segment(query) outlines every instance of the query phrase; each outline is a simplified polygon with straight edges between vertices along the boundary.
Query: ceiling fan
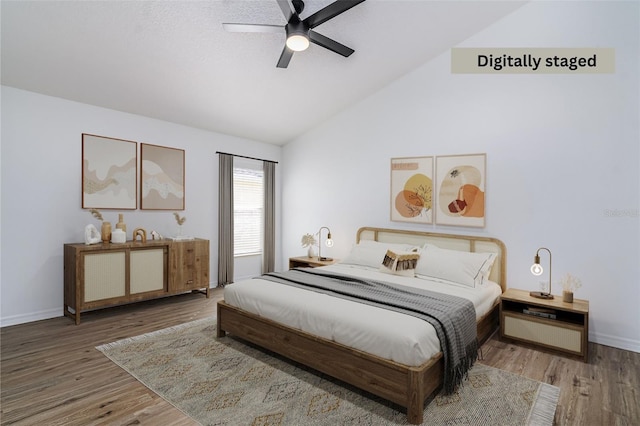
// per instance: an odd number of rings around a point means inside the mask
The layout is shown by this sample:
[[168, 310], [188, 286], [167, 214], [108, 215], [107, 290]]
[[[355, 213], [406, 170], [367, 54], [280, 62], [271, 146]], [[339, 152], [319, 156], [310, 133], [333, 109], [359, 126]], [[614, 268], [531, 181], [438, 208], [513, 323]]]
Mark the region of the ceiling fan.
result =
[[354, 50], [313, 30], [316, 27], [361, 3], [366, 0], [338, 0], [304, 19], [300, 20], [300, 15], [304, 9], [304, 1], [298, 0], [276, 0], [287, 21], [286, 26], [262, 24], [249, 24], [223, 23], [223, 28], [230, 32], [258, 32], [281, 33], [284, 28], [286, 35], [286, 43], [277, 64], [277, 68], [287, 68], [294, 52], [306, 50], [311, 42], [346, 57], [350, 56]]

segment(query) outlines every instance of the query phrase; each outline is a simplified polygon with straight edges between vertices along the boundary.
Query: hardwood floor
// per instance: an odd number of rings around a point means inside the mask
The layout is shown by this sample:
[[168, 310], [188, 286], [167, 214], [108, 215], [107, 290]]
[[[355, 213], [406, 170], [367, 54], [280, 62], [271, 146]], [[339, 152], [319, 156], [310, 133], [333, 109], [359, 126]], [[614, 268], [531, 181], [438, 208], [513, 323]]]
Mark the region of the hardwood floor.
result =
[[[103, 424], [126, 425], [192, 425], [196, 423], [149, 390], [95, 349], [98, 345], [214, 315], [216, 302], [222, 295], [221, 290], [212, 290], [210, 300], [199, 294], [189, 294], [83, 314], [81, 324], [77, 326], [68, 318], [63, 317], [0, 329], [1, 359], [1, 402], [0, 413], [2, 425], [84, 425]], [[640, 354], [590, 343], [590, 359], [588, 364], [572, 359], [501, 341], [496, 334], [482, 346], [483, 359], [478, 362], [561, 387], [561, 393], [555, 419], [556, 425], [640, 425]]]
[[584, 425], [588, 426], [623, 425], [640, 425], [640, 353], [630, 352], [589, 342], [589, 363], [583, 363], [580, 358], [569, 358], [533, 349], [517, 344], [500, 341], [499, 336], [495, 335], [482, 346], [484, 359], [481, 363], [505, 370], [559, 387], [561, 392], [555, 418], [555, 425]]

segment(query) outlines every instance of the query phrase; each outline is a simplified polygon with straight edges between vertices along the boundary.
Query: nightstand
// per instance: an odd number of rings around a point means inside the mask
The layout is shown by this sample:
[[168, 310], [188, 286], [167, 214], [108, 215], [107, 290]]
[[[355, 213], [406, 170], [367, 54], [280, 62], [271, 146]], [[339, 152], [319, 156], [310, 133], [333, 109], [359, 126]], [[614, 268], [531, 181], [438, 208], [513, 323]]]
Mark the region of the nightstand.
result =
[[528, 291], [515, 289], [509, 289], [501, 295], [500, 312], [500, 337], [533, 344], [549, 349], [582, 357], [584, 362], [588, 362], [588, 326], [589, 304], [587, 300], [574, 299], [574, 303], [564, 303], [560, 295], [550, 300], [541, 299], [530, 296]]
[[289, 270], [298, 267], [309, 267], [313, 268], [323, 266], [327, 266], [335, 263], [339, 260], [335, 259], [325, 260], [321, 260], [316, 256], [312, 257], [304, 256], [299, 257], [293, 257], [289, 258]]

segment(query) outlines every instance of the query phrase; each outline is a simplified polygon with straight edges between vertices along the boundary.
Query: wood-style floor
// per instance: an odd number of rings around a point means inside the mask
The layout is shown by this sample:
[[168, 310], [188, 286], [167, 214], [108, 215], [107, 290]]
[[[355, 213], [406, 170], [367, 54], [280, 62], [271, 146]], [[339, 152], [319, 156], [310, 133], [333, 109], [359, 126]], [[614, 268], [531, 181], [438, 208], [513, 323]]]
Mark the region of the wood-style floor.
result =
[[[221, 290], [214, 290], [209, 300], [198, 294], [190, 294], [83, 314], [81, 324], [77, 326], [68, 318], [63, 317], [26, 324], [1, 328], [1, 353], [1, 425], [86, 425], [99, 424], [122, 425], [192, 425], [196, 423], [130, 376], [94, 348], [98, 345], [214, 315], [216, 302], [221, 296]], [[555, 419], [556, 425], [640, 425], [640, 354], [590, 343], [590, 359], [587, 363], [502, 341], [495, 335], [482, 346], [483, 358], [480, 363], [506, 370], [560, 387], [561, 393]]]

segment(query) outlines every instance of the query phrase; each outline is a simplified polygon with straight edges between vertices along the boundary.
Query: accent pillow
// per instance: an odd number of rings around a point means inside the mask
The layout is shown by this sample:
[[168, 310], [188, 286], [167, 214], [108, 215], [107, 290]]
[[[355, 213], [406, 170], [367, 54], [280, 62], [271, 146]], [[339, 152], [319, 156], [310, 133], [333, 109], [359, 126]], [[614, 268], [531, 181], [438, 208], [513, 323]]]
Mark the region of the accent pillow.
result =
[[414, 277], [416, 266], [420, 257], [420, 255], [417, 248], [409, 252], [399, 252], [397, 253], [391, 250], [387, 250], [382, 262], [382, 264], [379, 269], [382, 272], [403, 276]]
[[455, 250], [443, 249], [430, 244], [426, 244], [421, 251], [421, 259], [417, 266], [415, 273], [418, 276], [426, 278], [435, 278], [448, 281], [470, 287], [475, 287], [483, 284], [484, 280], [489, 278], [491, 269], [496, 257], [496, 253], [482, 253], [464, 252]]
[[352, 247], [351, 252], [339, 263], [361, 266], [366, 266], [378, 269], [382, 260], [387, 250], [400, 251], [409, 251], [415, 248], [415, 246], [408, 244], [386, 243], [369, 240], [364, 240]]

